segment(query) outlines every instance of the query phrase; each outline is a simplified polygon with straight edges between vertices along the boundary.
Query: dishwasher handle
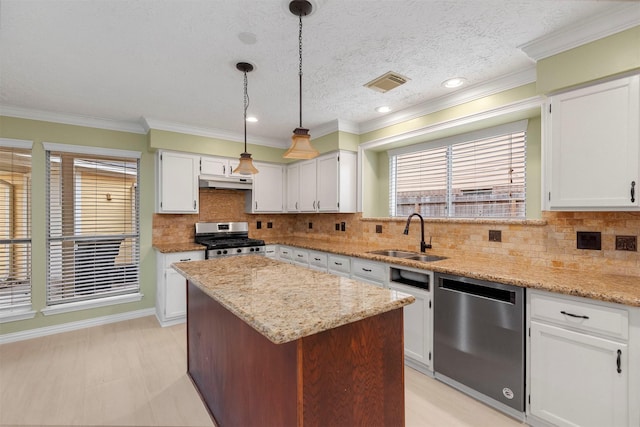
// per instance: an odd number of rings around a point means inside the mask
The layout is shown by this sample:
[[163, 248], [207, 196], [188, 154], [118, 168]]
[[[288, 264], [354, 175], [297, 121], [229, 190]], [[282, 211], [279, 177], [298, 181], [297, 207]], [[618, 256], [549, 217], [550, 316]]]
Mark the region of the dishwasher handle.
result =
[[511, 304], [516, 304], [516, 292], [495, 287], [487, 286], [483, 284], [471, 283], [464, 281], [454, 280], [446, 278], [441, 278], [439, 285], [440, 290], [451, 291], [466, 294], [478, 297]]

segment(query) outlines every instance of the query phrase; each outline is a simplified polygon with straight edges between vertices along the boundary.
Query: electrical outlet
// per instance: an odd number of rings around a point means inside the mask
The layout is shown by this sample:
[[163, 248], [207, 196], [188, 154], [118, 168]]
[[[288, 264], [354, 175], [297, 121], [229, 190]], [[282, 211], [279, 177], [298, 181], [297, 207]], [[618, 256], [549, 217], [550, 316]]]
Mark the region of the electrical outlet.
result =
[[376, 233], [382, 233], [382, 225], [376, 225], [375, 230]]
[[308, 223], [308, 228], [311, 229], [313, 228], [313, 223], [311, 222]]
[[338, 223], [335, 224], [335, 229], [336, 231], [340, 231], [340, 224]]
[[637, 251], [637, 236], [616, 236], [615, 245], [615, 249], [625, 251]]
[[341, 231], [344, 231], [342, 232], [346, 231], [346, 224], [345, 222], [341, 222]]
[[256, 226], [257, 229], [261, 229], [262, 227], [262, 223], [261, 221], [257, 221]]
[[489, 234], [488, 237], [489, 241], [496, 242], [501, 242], [501, 230], [489, 230]]
[[601, 232], [585, 232], [577, 231], [577, 249], [601, 250]]
[[273, 223], [271, 222], [267, 222], [267, 228], [269, 229], [273, 228]]

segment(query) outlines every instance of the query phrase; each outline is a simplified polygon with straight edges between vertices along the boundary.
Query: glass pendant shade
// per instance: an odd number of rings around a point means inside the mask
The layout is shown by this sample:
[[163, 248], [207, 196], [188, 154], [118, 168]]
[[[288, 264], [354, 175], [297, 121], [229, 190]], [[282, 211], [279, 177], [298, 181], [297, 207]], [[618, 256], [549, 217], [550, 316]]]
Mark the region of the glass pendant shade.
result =
[[252, 161], [251, 154], [245, 152], [241, 153], [238, 166], [233, 170], [233, 174], [239, 174], [246, 175], [257, 174], [258, 170], [254, 166]]
[[293, 159], [311, 159], [317, 157], [320, 153], [310, 144], [310, 136], [307, 129], [298, 128], [294, 130], [294, 134], [292, 137], [292, 143], [290, 147], [283, 156], [284, 158]]

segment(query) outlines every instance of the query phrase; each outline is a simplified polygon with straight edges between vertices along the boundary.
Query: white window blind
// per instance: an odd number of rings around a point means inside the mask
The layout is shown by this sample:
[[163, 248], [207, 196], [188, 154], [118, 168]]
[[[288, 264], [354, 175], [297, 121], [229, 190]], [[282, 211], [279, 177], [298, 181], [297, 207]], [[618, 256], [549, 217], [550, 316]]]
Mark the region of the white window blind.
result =
[[16, 144], [6, 144], [0, 140], [0, 314], [23, 310], [31, 308], [31, 179], [32, 163], [31, 148], [21, 148], [20, 145], [30, 147], [32, 143]]
[[390, 153], [390, 216], [406, 216], [415, 212], [431, 217], [526, 217], [526, 122], [518, 122], [518, 126], [497, 127], [493, 133], [485, 131], [456, 138], [453, 143], [446, 140], [433, 143], [433, 149], [423, 144], [413, 150], [405, 148], [399, 152]]
[[47, 150], [47, 305], [52, 305], [139, 292], [139, 189], [139, 158], [54, 151]]

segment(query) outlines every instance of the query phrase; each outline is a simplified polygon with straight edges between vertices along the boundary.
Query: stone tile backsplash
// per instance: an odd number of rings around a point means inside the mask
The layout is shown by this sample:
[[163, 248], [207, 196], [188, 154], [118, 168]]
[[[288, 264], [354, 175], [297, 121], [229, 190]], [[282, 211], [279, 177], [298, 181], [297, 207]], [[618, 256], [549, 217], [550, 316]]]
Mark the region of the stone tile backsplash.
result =
[[[640, 229], [640, 212], [543, 212], [541, 220], [514, 221], [425, 219], [425, 240], [433, 245], [429, 252], [451, 257], [495, 257], [496, 262], [506, 262], [526, 265], [555, 267], [636, 276], [640, 276], [640, 259], [638, 252], [615, 250], [615, 236], [638, 236]], [[360, 214], [245, 214], [245, 191], [204, 189], [200, 193], [200, 213], [195, 215], [178, 215], [154, 214], [153, 244], [192, 241], [194, 237], [194, 223], [200, 221], [248, 221], [250, 228], [250, 236], [267, 240], [283, 237], [299, 237], [329, 241], [338, 245], [356, 244], [360, 246], [419, 251], [420, 223], [414, 216], [408, 236], [403, 235], [406, 218], [362, 218]], [[576, 247], [576, 231], [598, 231], [602, 233], [602, 250], [581, 250]], [[489, 241], [489, 230], [501, 230], [501, 242]], [[261, 221], [261, 228], [257, 229], [257, 221]], [[376, 233], [376, 228], [381, 228], [382, 233]], [[343, 222], [345, 231], [341, 231]]]

